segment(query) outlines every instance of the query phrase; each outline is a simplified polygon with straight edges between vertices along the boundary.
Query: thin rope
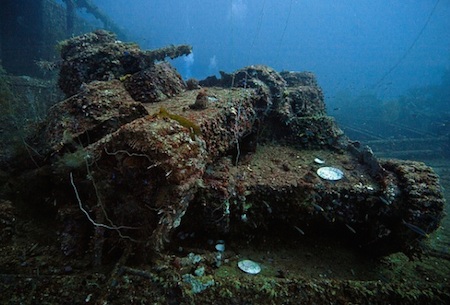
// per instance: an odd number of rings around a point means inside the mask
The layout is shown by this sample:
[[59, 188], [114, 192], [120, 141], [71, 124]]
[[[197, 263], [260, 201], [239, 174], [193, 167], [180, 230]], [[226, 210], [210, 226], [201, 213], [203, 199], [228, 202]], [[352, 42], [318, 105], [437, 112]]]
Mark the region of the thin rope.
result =
[[440, 1], [441, 0], [437, 0], [428, 17], [425, 23], [416, 37], [410, 46], [399, 59], [378, 81], [372, 86], [372, 90], [378, 88], [383, 81], [396, 69], [407, 56], [415, 45], [425, 30], [431, 19]]
[[260, 17], [258, 21], [256, 33], [255, 34], [251, 44], [250, 53], [251, 54], [256, 41], [259, 35], [262, 24], [262, 22], [264, 14], [265, 5], [266, 1], [264, 0], [262, 6], [260, 13]]
[[280, 37], [280, 40], [278, 46], [277, 59], [280, 52], [281, 44], [282, 46], [282, 41], [283, 41], [286, 30], [287, 29], [290, 18], [291, 12], [292, 10], [293, 0], [291, 0], [290, 3], [288, 13], [284, 27], [284, 28]]

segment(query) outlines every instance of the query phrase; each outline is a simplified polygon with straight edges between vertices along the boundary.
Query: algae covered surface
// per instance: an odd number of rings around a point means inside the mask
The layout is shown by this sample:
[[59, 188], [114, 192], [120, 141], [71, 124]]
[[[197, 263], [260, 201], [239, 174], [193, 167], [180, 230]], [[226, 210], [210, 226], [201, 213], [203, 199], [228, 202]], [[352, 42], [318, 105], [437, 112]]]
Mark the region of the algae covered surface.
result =
[[[371, 149], [349, 139], [326, 112], [323, 93], [311, 72], [280, 72], [263, 65], [249, 66], [228, 74], [223, 72], [220, 79], [211, 77], [188, 86], [170, 64], [155, 60], [190, 53], [190, 46], [169, 47], [150, 52], [140, 50], [137, 45], [118, 42], [110, 32], [98, 31], [69, 39], [62, 49], [77, 56], [64, 56], [58, 84], [68, 97], [50, 108], [46, 117], [23, 140], [28, 149], [2, 160], [0, 214], [0, 301], [5, 304], [384, 304], [445, 304], [450, 298], [447, 220], [444, 215], [447, 208], [437, 173], [423, 162], [376, 158]], [[321, 166], [335, 167], [343, 176], [331, 181], [316, 174]], [[250, 275], [237, 268], [241, 260], [251, 260], [260, 266], [261, 272]], [[450, 164], [443, 162], [437, 169], [444, 187], [449, 184]]]
[[[180, 231], [176, 238], [176, 247], [169, 247], [149, 264], [137, 264], [130, 260], [131, 253], [125, 253], [99, 267], [92, 267], [90, 254], [80, 257], [67, 257], [62, 253], [55, 228], [57, 222], [44, 211], [25, 208], [26, 204], [13, 207], [4, 200], [1, 205], [2, 218], [1, 271], [0, 280], [1, 302], [5, 304], [27, 303], [31, 304], [72, 303], [102, 304], [141, 303], [172, 304], [286, 304], [310, 303], [351, 304], [357, 303], [370, 304], [416, 304], [420, 303], [445, 304], [449, 299], [449, 285], [450, 263], [448, 253], [448, 235], [445, 230], [447, 220], [426, 242], [427, 247], [420, 259], [411, 260], [402, 253], [395, 253], [381, 258], [372, 256], [355, 246], [355, 234], [344, 226], [332, 228], [316, 228], [299, 226], [304, 234], [293, 228], [282, 228], [261, 234], [250, 232], [237, 239], [225, 239], [225, 252], [219, 252], [214, 248], [216, 236], [203, 232]], [[262, 271], [256, 275], [245, 274], [236, 266], [240, 259], [251, 259], [260, 264]], [[448, 164], [441, 162], [438, 167], [444, 184], [450, 181]], [[7, 216], [14, 213], [15, 217], [8, 220]], [[258, 166], [258, 159], [251, 166]]]

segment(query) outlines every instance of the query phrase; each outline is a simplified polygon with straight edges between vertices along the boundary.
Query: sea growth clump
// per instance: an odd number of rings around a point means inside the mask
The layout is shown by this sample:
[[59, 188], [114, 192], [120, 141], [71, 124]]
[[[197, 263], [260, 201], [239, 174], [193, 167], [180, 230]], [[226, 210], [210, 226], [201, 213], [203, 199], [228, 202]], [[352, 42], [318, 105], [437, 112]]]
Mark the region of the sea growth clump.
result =
[[207, 89], [205, 88], [201, 88], [198, 93], [194, 104], [192, 104], [189, 106], [191, 109], [198, 110], [203, 110], [207, 108], [208, 106], [208, 96]]

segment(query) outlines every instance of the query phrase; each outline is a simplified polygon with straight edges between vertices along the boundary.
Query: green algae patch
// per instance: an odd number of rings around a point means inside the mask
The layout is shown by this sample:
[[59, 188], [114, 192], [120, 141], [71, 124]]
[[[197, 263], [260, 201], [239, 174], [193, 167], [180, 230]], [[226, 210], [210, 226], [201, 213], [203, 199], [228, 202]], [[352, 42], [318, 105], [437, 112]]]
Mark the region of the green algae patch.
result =
[[201, 131], [200, 127], [190, 120], [182, 116], [175, 114], [169, 113], [166, 108], [161, 107], [159, 112], [155, 115], [162, 118], [169, 118], [178, 122], [181, 126], [188, 128], [191, 132], [193, 137], [195, 135], [199, 136], [201, 135]]

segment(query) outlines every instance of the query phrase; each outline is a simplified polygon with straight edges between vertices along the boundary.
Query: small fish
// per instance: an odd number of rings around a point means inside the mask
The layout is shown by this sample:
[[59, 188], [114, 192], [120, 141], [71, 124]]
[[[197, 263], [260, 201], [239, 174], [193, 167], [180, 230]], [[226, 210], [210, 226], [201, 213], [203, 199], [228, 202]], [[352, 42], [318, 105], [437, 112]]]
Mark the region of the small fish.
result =
[[266, 207], [268, 212], [271, 213], [272, 213], [272, 209], [269, 204], [265, 201], [262, 202], [266, 205]]
[[298, 227], [296, 226], [294, 226], [294, 227], [297, 231], [303, 235], [305, 235], [305, 232]]
[[389, 278], [388, 278], [382, 274], [380, 272], [379, 276], [379, 280], [384, 283], [389, 283], [391, 282]]
[[416, 233], [424, 237], [428, 238], [429, 236], [429, 234], [424, 231], [424, 230], [417, 226], [413, 224], [406, 222], [403, 220], [402, 219], [402, 223], [411, 230]]
[[390, 205], [390, 203], [387, 199], [382, 196], [379, 196], [379, 198], [384, 204], [389, 205]]
[[353, 233], [356, 234], [356, 230], [349, 225], [347, 224], [344, 225]]
[[324, 209], [319, 205], [313, 202], [311, 203], [316, 210], [320, 212], [324, 212]]

